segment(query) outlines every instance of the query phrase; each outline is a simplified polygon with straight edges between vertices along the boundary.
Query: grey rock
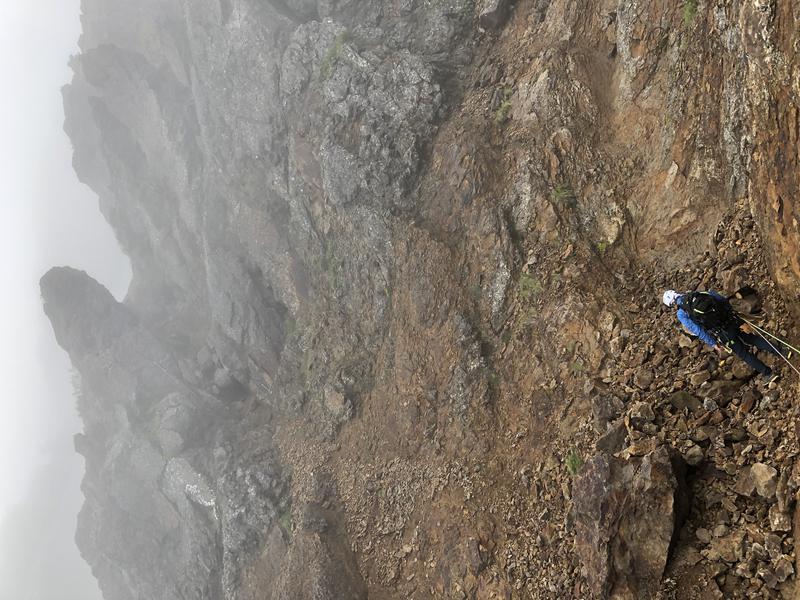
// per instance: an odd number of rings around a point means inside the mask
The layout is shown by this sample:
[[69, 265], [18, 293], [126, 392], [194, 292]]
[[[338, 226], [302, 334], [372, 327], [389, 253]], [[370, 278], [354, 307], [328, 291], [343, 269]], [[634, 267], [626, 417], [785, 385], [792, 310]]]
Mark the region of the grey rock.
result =
[[767, 498], [771, 498], [775, 496], [777, 485], [777, 469], [763, 463], [755, 463], [751, 468], [750, 472], [754, 482], [756, 490], [761, 497]]
[[354, 156], [340, 146], [322, 147], [320, 153], [323, 185], [328, 201], [335, 206], [343, 206], [355, 200], [363, 178], [359, 171], [359, 167]]
[[637, 402], [631, 407], [630, 414], [631, 423], [635, 426], [640, 427], [646, 423], [652, 422], [655, 418], [655, 415], [652, 408], [648, 402]]
[[687, 409], [692, 412], [696, 412], [702, 408], [702, 402], [689, 393], [684, 391], [680, 391], [672, 394], [668, 399], [674, 408], [680, 411]]
[[782, 539], [780, 535], [773, 533], [765, 535], [765, 547], [769, 555], [773, 559], [777, 559], [783, 554], [782, 547]]
[[763, 465], [755, 472], [752, 465], [742, 468], [738, 475], [734, 487], [734, 491], [738, 494], [745, 496], [753, 496], [758, 491], [756, 474], [761, 474], [762, 490], [766, 484], [767, 486], [770, 479], [770, 469], [772, 468], [767, 465]]
[[624, 409], [624, 405], [620, 399], [610, 394], [598, 394], [591, 397], [591, 403], [594, 429], [598, 433], [602, 433], [606, 431], [609, 423], [621, 415]]
[[704, 528], [700, 528], [696, 530], [695, 534], [698, 540], [703, 544], [708, 544], [711, 542], [712, 538], [711, 532]]
[[628, 431], [622, 419], [610, 425], [604, 434], [600, 436], [596, 442], [595, 446], [598, 451], [613, 454], [619, 452], [625, 447], [625, 443], [628, 433]]
[[769, 508], [769, 517], [770, 529], [774, 532], [787, 532], [792, 530], [792, 518], [788, 511], [781, 510], [777, 503]]
[[511, 0], [481, 0], [479, 12], [479, 22], [482, 27], [488, 29], [495, 29], [503, 25], [508, 17], [511, 4]]
[[654, 452], [642, 458], [632, 458], [627, 461], [600, 454], [590, 459], [574, 482], [573, 489], [576, 541], [576, 551], [587, 568], [590, 590], [598, 597], [612, 596], [623, 588], [637, 597], [653, 596], [659, 587], [676, 524], [680, 522], [688, 507], [685, 485], [680, 468], [676, 469], [665, 447], [658, 447]]
[[795, 572], [793, 562], [789, 556], [783, 555], [776, 560], [774, 567], [774, 572], [778, 582], [782, 583], [791, 577]]
[[718, 538], [726, 535], [729, 531], [728, 527], [724, 524], [720, 524], [715, 526], [712, 532], [714, 536]]
[[683, 454], [684, 459], [688, 464], [692, 466], [696, 466], [700, 464], [704, 459], [704, 454], [702, 449], [696, 445], [692, 444]]
[[653, 382], [654, 378], [654, 374], [652, 370], [645, 369], [636, 371], [634, 377], [634, 384], [641, 389], [645, 390], [649, 389]]
[[705, 370], [699, 372], [691, 374], [689, 378], [690, 383], [694, 386], [699, 386], [709, 380], [711, 376], [709, 372]]
[[221, 390], [225, 390], [231, 387], [236, 383], [234, 378], [227, 368], [221, 367], [215, 370], [213, 378], [214, 384]]
[[722, 537], [717, 537], [713, 538], [709, 548], [704, 551], [707, 558], [713, 561], [724, 561], [725, 563], [732, 564], [742, 559], [744, 555], [744, 533], [739, 531], [735, 531]]

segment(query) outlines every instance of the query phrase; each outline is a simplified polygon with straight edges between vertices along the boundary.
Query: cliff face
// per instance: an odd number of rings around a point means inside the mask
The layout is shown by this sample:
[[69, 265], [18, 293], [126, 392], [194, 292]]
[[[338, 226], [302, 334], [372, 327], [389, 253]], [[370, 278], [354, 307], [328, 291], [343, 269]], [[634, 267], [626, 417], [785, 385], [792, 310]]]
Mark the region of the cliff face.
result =
[[[792, 2], [670, 2], [531, 0], [516, 3], [431, 2], [196, 0], [83, 0], [81, 51], [63, 98], [78, 176], [99, 193], [102, 210], [131, 259], [135, 278], [123, 304], [82, 272], [56, 268], [41, 280], [45, 309], [82, 379], [79, 408], [86, 427], [75, 442], [87, 465], [77, 542], [109, 598], [321, 598], [577, 597], [671, 592], [659, 582], [667, 567], [685, 599], [696, 582], [768, 591], [794, 586], [782, 563], [793, 557], [788, 531], [775, 529], [772, 514], [790, 514], [794, 456], [779, 440], [793, 440], [790, 400], [703, 363], [699, 348], [681, 340], [657, 303], [662, 287], [710, 286], [728, 290], [755, 281], [780, 328], [798, 291], [797, 213], [800, 4]], [[600, 564], [591, 522], [573, 510], [568, 470], [595, 451], [615, 452], [626, 447], [627, 455], [593, 460], [574, 505], [606, 511], [598, 493], [641, 484], [668, 519], [656, 548], [626, 574], [582, 572], [581, 565]], [[743, 548], [736, 560], [755, 562], [720, 579], [718, 552], [667, 564], [667, 551], [681, 558], [694, 547], [692, 532], [718, 518], [728, 528], [763, 528], [747, 544], [779, 532], [778, 553], [766, 559]], [[756, 462], [774, 464], [787, 492], [771, 497], [769, 515], [748, 495], [723, 518], [702, 490], [721, 480], [724, 498], [738, 472]], [[684, 528], [677, 494], [682, 469], [661, 445], [709, 467], [689, 477], [700, 500]], [[625, 460], [661, 468], [660, 484], [631, 474]], [[703, 407], [666, 400], [678, 392], [712, 401]]]

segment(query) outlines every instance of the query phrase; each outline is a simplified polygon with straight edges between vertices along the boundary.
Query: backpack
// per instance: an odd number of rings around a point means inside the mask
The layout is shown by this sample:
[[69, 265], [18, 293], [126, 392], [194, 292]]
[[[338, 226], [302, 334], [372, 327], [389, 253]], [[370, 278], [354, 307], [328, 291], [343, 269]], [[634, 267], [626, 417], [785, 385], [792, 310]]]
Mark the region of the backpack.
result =
[[738, 336], [741, 320], [733, 309], [729, 301], [720, 299], [707, 292], [691, 292], [683, 296], [681, 307], [686, 311], [690, 318], [713, 336], [724, 345], [734, 340]]

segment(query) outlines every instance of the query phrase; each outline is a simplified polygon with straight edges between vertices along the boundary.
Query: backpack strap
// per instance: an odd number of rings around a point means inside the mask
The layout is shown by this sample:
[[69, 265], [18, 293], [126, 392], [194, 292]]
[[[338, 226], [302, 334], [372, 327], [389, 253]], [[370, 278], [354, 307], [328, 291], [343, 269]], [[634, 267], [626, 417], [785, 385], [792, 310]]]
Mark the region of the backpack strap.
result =
[[708, 292], [696, 291], [686, 295], [682, 306], [692, 320], [700, 326], [716, 339], [720, 345], [729, 346], [738, 338], [741, 320], [735, 312], [727, 299], [722, 299]]

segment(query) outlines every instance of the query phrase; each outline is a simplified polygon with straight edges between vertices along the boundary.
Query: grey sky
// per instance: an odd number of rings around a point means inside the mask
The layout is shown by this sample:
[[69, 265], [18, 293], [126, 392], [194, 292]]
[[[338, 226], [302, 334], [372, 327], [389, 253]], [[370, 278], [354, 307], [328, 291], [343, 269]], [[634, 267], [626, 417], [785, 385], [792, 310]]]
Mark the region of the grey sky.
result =
[[130, 276], [130, 270], [98, 208], [96, 196], [78, 182], [71, 168], [71, 147], [62, 130], [63, 121], [60, 88], [71, 79], [66, 60], [76, 52], [80, 32], [78, 0], [1, 0], [0, 70], [4, 83], [0, 101], [0, 173], [5, 194], [0, 201], [0, 276], [3, 282], [0, 309], [3, 336], [0, 345], [0, 373], [3, 383], [0, 452], [0, 600], [89, 600], [100, 597], [86, 567], [79, 562], [73, 540], [76, 512], [82, 499], [78, 486], [83, 464], [72, 448], [72, 435], [80, 430], [71, 391], [68, 359], [56, 344], [41, 307], [37, 281], [50, 266], [67, 264], [84, 270], [103, 283], [119, 298], [124, 295]]

